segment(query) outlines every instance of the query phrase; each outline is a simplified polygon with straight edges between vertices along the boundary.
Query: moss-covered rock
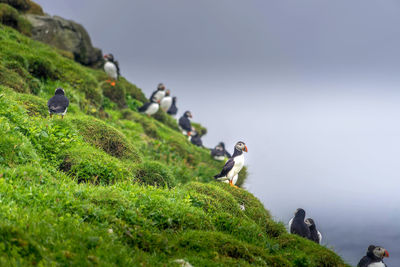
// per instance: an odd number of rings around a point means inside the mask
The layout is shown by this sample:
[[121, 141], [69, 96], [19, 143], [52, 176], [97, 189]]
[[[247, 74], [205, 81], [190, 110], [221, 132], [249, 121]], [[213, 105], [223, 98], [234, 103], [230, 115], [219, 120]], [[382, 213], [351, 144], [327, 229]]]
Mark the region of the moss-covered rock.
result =
[[125, 88], [120, 85], [120, 83], [116, 83], [113, 87], [110, 83], [104, 82], [101, 87], [102, 87], [103, 95], [112, 101], [116, 103], [119, 108], [123, 108], [126, 107], [126, 101], [125, 97], [126, 95]]
[[[8, 26], [18, 30], [20, 32], [26, 35], [30, 36], [32, 28], [30, 22], [23, 17], [19, 15], [18, 11], [11, 6], [6, 4], [0, 3], [0, 23], [1, 23]], [[21, 1], [22, 4], [25, 1]]]
[[129, 159], [135, 162], [139, 162], [141, 159], [139, 154], [135, 147], [130, 143], [122, 133], [113, 127], [109, 126], [103, 122], [99, 120], [89, 117], [83, 117], [79, 118], [75, 118], [71, 121], [75, 124], [79, 131], [84, 137], [85, 141], [101, 149], [107, 153], [118, 158], [125, 159]]
[[[196, 182], [191, 182], [184, 187], [190, 192], [192, 201], [195, 205], [199, 205], [206, 210], [217, 210], [225, 212], [231, 214], [235, 216], [244, 216], [240, 208], [239, 204], [236, 200], [231, 194], [220, 188], [214, 184], [207, 184]], [[207, 198], [202, 198], [197, 195], [200, 194], [207, 196]], [[208, 202], [211, 201], [211, 203]]]
[[88, 182], [96, 184], [109, 184], [117, 181], [128, 180], [132, 180], [131, 171], [127, 166], [116, 159], [101, 151], [99, 151], [89, 146], [75, 146], [64, 152], [64, 159], [60, 166], [60, 169], [77, 180], [77, 182]]
[[247, 216], [253, 220], [264, 229], [265, 229], [267, 222], [271, 217], [268, 211], [264, 207], [262, 203], [252, 194], [245, 190], [241, 189], [235, 188], [226, 183], [215, 183], [215, 186], [220, 188], [225, 191], [230, 193], [235, 199], [239, 204], [244, 206], [244, 212]]
[[171, 172], [168, 167], [156, 161], [148, 161], [142, 163], [135, 166], [134, 171], [134, 175], [137, 180], [141, 183], [148, 185], [166, 187], [164, 186], [173, 187], [176, 183], [175, 178]]

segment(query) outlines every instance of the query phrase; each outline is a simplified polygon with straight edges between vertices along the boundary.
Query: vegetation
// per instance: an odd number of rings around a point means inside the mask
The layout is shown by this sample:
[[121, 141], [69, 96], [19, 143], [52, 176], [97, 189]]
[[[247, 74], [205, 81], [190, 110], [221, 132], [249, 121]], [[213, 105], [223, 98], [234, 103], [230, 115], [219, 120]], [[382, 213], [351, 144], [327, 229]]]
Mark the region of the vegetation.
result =
[[[136, 107], [146, 100], [140, 89], [121, 78], [115, 92], [104, 86], [105, 75], [100, 71], [81, 66], [50, 47], [25, 37], [12, 28], [0, 25], [0, 260], [0, 266], [176, 266], [175, 260], [182, 259], [196, 266], [345, 266], [341, 258], [330, 250], [305, 239], [287, 234], [282, 224], [273, 221], [270, 214], [254, 196], [245, 190], [233, 188], [226, 184], [214, 182], [212, 176], [219, 172], [223, 163], [212, 160], [208, 150], [194, 146], [177, 130], [176, 121], [163, 112], [155, 119], [136, 113]], [[64, 88], [71, 103], [65, 118], [48, 118], [46, 103], [58, 86]], [[246, 180], [242, 174], [241, 184]]]

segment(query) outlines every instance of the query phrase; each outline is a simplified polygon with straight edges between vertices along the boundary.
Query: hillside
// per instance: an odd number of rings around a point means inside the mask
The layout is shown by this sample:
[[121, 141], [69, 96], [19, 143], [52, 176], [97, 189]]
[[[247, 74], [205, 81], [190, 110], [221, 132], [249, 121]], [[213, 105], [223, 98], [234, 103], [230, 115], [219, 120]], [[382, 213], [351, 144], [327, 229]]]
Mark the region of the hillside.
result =
[[[222, 164], [211, 159], [208, 150], [191, 145], [177, 129], [176, 121], [161, 111], [152, 119], [136, 112], [136, 107], [146, 100], [141, 90], [123, 78], [114, 89], [105, 83], [106, 77], [103, 71], [85, 67], [75, 62], [64, 52], [30, 39], [12, 28], [0, 24], [0, 261], [1, 266], [180, 266], [174, 261], [181, 258], [195, 266], [345, 266], [341, 258], [329, 249], [293, 235], [287, 234], [283, 224], [274, 222], [259, 200], [247, 191], [212, 181], [212, 176], [219, 172]], [[65, 118], [49, 118], [46, 103], [57, 87], [63, 87], [71, 103]], [[240, 180], [245, 181], [245, 171]], [[240, 205], [244, 205], [246, 210], [241, 210]]]

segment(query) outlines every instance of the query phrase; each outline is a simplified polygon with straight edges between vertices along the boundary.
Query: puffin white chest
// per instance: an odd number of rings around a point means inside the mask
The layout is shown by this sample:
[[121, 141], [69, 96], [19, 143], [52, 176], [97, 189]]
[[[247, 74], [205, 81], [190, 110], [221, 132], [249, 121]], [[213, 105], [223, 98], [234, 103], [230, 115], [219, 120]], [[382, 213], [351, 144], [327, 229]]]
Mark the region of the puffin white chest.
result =
[[164, 97], [161, 101], [160, 106], [163, 111], [168, 111], [169, 107], [170, 108], [172, 104], [172, 98], [171, 96], [168, 96]]
[[108, 76], [114, 79], [117, 79], [118, 77], [117, 68], [114, 63], [110, 62], [106, 62], [104, 66], [104, 69]]
[[154, 98], [153, 100], [157, 102], [161, 101], [164, 97], [165, 95], [165, 91], [158, 91], [158, 93], [157, 91], [153, 97]]
[[374, 262], [376, 263], [372, 263], [367, 266], [369, 267], [386, 267], [386, 265], [382, 262]]
[[152, 115], [156, 113], [158, 111], [159, 107], [160, 106], [156, 103], [151, 103], [147, 109], [144, 113], [148, 115]]
[[240, 172], [244, 165], [244, 154], [243, 154], [234, 158], [234, 161], [235, 163], [232, 169], [228, 174], [227, 176], [231, 179]]

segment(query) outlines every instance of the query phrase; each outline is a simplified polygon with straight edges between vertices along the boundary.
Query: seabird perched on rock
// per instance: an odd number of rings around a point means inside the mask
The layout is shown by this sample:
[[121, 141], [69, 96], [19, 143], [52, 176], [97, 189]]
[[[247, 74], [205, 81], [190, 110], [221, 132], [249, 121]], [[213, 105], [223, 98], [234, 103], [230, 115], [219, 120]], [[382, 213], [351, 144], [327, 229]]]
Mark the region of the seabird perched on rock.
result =
[[166, 90], [165, 96], [162, 99], [160, 103], [160, 108], [165, 112], [167, 112], [170, 108], [172, 104], [173, 100], [171, 96], [170, 95], [170, 90], [168, 90], [170, 89]]
[[234, 179], [239, 173], [243, 167], [244, 165], [244, 156], [243, 152], [248, 152], [247, 146], [246, 146], [244, 142], [240, 141], [238, 142], [237, 142], [234, 148], [234, 153], [230, 159], [226, 162], [220, 174], [219, 174], [213, 177], [220, 181], [229, 180], [229, 184], [236, 187], [234, 183]]
[[179, 126], [181, 129], [183, 134], [188, 136], [190, 137], [193, 131], [193, 128], [190, 121], [190, 118], [192, 118], [192, 115], [190, 111], [186, 111], [183, 115], [179, 120]]
[[159, 104], [164, 97], [166, 93], [165, 90], [165, 85], [163, 83], [159, 83], [157, 87], [157, 90], [153, 92], [151, 96], [150, 95], [150, 100]]
[[51, 118], [53, 114], [60, 114], [62, 118], [66, 114], [69, 104], [69, 100], [65, 95], [65, 91], [61, 88], [57, 88], [55, 91], [55, 95], [51, 98], [49, 100], [47, 104], [50, 116]]
[[308, 226], [310, 231], [310, 240], [311, 240], [319, 244], [321, 244], [322, 240], [322, 235], [316, 228], [316, 226], [314, 220], [311, 218], [307, 218], [305, 221], [305, 222]]
[[300, 208], [296, 210], [294, 218], [292, 218], [289, 222], [289, 229], [291, 234], [296, 234], [302, 237], [309, 239], [311, 235], [310, 230], [308, 226], [305, 222], [305, 214], [306, 214], [304, 209]]
[[231, 157], [230, 153], [225, 149], [225, 144], [222, 142], [221, 142], [213, 149], [211, 149], [211, 156], [216, 160], [222, 161], [225, 160], [226, 157], [229, 158]]
[[138, 111], [142, 113], [147, 114], [149, 116], [154, 115], [159, 109], [159, 103], [155, 102], [152, 99], [151, 102], [146, 103], [142, 106], [138, 108]]
[[357, 266], [358, 267], [387, 267], [387, 265], [383, 262], [383, 258], [385, 257], [389, 257], [389, 254], [387, 250], [382, 247], [378, 246], [370, 245], [367, 250], [367, 254], [360, 261]]
[[107, 54], [103, 56], [106, 61], [104, 65], [104, 70], [109, 77], [115, 81], [113, 81], [107, 80], [107, 82], [111, 84], [113, 86], [115, 86], [116, 83], [114, 82], [119, 79], [120, 73], [119, 65], [118, 61], [115, 61], [114, 58], [113, 54], [109, 53], [111, 54]]
[[169, 114], [173, 116], [175, 116], [177, 114], [178, 108], [176, 106], [176, 102], [177, 98], [175, 97], [173, 97], [172, 100], [172, 102], [171, 106], [167, 112]]

